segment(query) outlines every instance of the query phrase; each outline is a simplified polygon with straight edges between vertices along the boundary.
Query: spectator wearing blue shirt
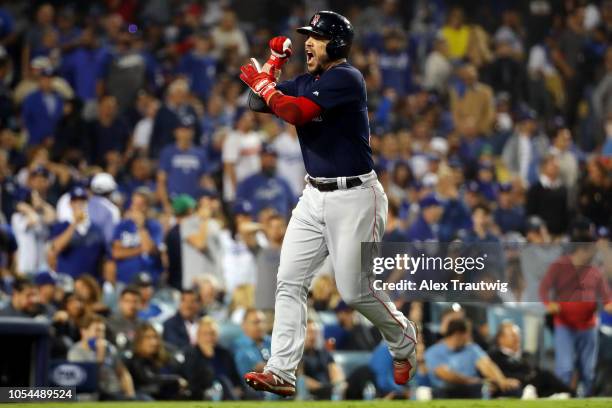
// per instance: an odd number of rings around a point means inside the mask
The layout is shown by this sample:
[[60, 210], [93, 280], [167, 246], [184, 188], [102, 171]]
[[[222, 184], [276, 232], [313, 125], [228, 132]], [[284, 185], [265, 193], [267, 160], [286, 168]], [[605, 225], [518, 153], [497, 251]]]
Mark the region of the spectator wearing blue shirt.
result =
[[139, 189], [132, 195], [130, 207], [127, 211], [123, 220], [118, 224], [113, 233], [112, 254], [116, 264], [117, 281], [130, 284], [140, 272], [147, 272], [152, 278], [154, 282], [158, 281], [162, 271], [160, 252], [159, 248], [162, 242], [163, 234], [161, 226], [157, 220], [146, 217], [149, 209], [150, 192], [146, 189]]
[[181, 59], [177, 68], [178, 73], [185, 75], [189, 82], [191, 91], [199, 98], [203, 101], [207, 100], [213, 85], [216, 74], [216, 68], [217, 62], [216, 58], [211, 55], [210, 51], [212, 48], [212, 42], [209, 34], [203, 31], [196, 33], [193, 37], [193, 46], [192, 50], [184, 55]]
[[62, 75], [68, 82], [74, 90], [77, 97], [85, 103], [87, 110], [88, 103], [95, 102], [96, 98], [97, 66], [100, 55], [100, 50], [97, 44], [94, 31], [92, 27], [85, 27], [80, 35], [78, 45], [69, 53], [63, 56], [60, 71]]
[[206, 159], [204, 151], [200, 148], [193, 146], [194, 130], [194, 122], [186, 118], [177, 124], [174, 132], [176, 143], [165, 147], [160, 154], [159, 167], [157, 174], [157, 192], [160, 200], [164, 208], [167, 212], [171, 212], [171, 199], [175, 196], [181, 194], [186, 194], [192, 197], [197, 197], [201, 187], [202, 179], [206, 172]]
[[102, 279], [101, 270], [107, 254], [107, 250], [103, 233], [96, 225], [92, 223], [87, 214], [87, 192], [81, 187], [75, 187], [70, 194], [70, 204], [73, 214], [73, 222], [66, 221], [54, 225], [51, 230], [52, 243], [50, 253], [51, 260], [55, 262], [55, 269], [58, 273], [67, 274], [76, 279], [85, 273]]
[[406, 50], [405, 35], [399, 28], [393, 28], [386, 33], [384, 40], [384, 49], [378, 58], [378, 63], [381, 74], [383, 88], [392, 88], [399, 96], [403, 96], [411, 92], [413, 88], [410, 57]]
[[438, 240], [439, 236], [439, 223], [443, 215], [444, 211], [443, 203], [432, 193], [424, 198], [419, 202], [420, 210], [419, 216], [407, 231], [407, 237], [409, 241], [429, 241]]
[[61, 118], [63, 113], [63, 102], [61, 98], [52, 88], [53, 71], [49, 68], [45, 68], [41, 72], [40, 76], [38, 80], [39, 89], [29, 94], [25, 99], [22, 106], [22, 115], [24, 124], [28, 132], [28, 146], [34, 146], [42, 144], [52, 144], [57, 125]]
[[409, 397], [409, 393], [407, 387], [398, 385], [394, 382], [393, 371], [393, 359], [385, 342], [380, 342], [378, 346], [373, 350], [369, 363], [369, 367], [374, 376], [377, 393], [385, 398], [396, 398], [400, 396]]
[[477, 344], [472, 343], [470, 335], [470, 322], [463, 318], [457, 318], [449, 322], [443, 339], [425, 351], [425, 363], [429, 374], [429, 378], [434, 389], [434, 397], [441, 398], [482, 398], [481, 390], [483, 382], [482, 376], [504, 392], [518, 389], [521, 383], [517, 380], [505, 377], [499, 368]]
[[[197, 114], [192, 106], [188, 104], [187, 99], [189, 95], [189, 85], [187, 81], [183, 79], [177, 79], [169, 85], [166, 99], [155, 115], [149, 147], [149, 155], [153, 158], [158, 158], [162, 149], [168, 145], [172, 144], [175, 133], [175, 129], [180, 126], [180, 123], [189, 123], [193, 128], [195, 137], [201, 135], [201, 130]], [[194, 142], [198, 144], [197, 137]]]
[[267, 144], [262, 146], [260, 154], [261, 166], [261, 171], [243, 180], [238, 186], [236, 196], [237, 200], [250, 202], [253, 207], [253, 212], [251, 215], [256, 216], [259, 212], [265, 208], [272, 208], [285, 217], [288, 217], [296, 202], [295, 197], [286, 179], [276, 174], [277, 164], [277, 152], [272, 146]]
[[512, 185], [508, 183], [505, 183], [500, 185], [497, 201], [497, 207], [493, 213], [494, 222], [499, 226], [500, 230], [503, 234], [510, 232], [523, 232], [525, 228], [525, 215], [524, 210], [521, 206], [515, 205], [513, 196]]
[[271, 337], [265, 334], [265, 318], [264, 313], [256, 309], [248, 309], [245, 313], [242, 324], [243, 333], [234, 341], [234, 357], [238, 371], [241, 376], [251, 371], [262, 371], [270, 355], [271, 347]]

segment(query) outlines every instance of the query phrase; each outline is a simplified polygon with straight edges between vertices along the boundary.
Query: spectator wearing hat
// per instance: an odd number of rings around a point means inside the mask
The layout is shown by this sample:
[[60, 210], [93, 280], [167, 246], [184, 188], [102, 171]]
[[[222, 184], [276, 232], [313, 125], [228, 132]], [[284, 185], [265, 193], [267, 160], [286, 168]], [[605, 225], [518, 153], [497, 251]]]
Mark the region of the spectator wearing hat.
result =
[[198, 278], [204, 275], [211, 275], [218, 279], [222, 280], [222, 263], [221, 237], [222, 225], [215, 217], [215, 206], [220, 205], [218, 195], [214, 192], [208, 190], [203, 192], [198, 201], [195, 213], [182, 220], [180, 228], [182, 255], [182, 287], [186, 289], [193, 288]]
[[537, 113], [527, 106], [522, 105], [519, 110], [514, 134], [509, 138], [503, 148], [502, 157], [504, 163], [510, 172], [514, 175], [519, 176], [525, 185], [529, 185], [537, 179], [536, 168], [538, 162], [544, 156], [548, 146], [548, 142], [545, 136], [541, 135], [538, 130]]
[[59, 94], [54, 91], [52, 87], [52, 82], [53, 72], [51, 68], [47, 68], [42, 71], [38, 81], [39, 89], [33, 92], [26, 97], [22, 106], [22, 115], [23, 121], [28, 133], [28, 146], [32, 147], [42, 144], [49, 146], [53, 143], [57, 125], [63, 114], [63, 101]]
[[165, 101], [157, 111], [154, 121], [149, 148], [149, 154], [152, 159], [161, 158], [161, 151], [167, 146], [171, 145], [176, 137], [176, 129], [182, 125], [187, 125], [193, 129], [193, 134], [192, 138], [194, 143], [199, 145], [199, 138], [201, 130], [197, 115], [193, 107], [188, 103], [189, 91], [189, 83], [184, 79], [177, 79], [168, 86], [167, 94]]
[[174, 130], [175, 143], [164, 147], [160, 154], [159, 163], [159, 168], [157, 172], [157, 193], [162, 204], [167, 212], [171, 212], [171, 199], [178, 194], [186, 194], [192, 197], [196, 197], [202, 185], [203, 178], [206, 174], [207, 168], [207, 162], [205, 153], [201, 148], [194, 146], [195, 128], [195, 122], [188, 118], [182, 118]]
[[558, 161], [555, 156], [549, 155], [543, 158], [540, 164], [539, 180], [529, 188], [527, 193], [526, 212], [529, 215], [537, 215], [544, 220], [550, 233], [554, 236], [559, 236], [567, 231], [569, 217], [570, 213], [568, 207], [567, 191], [560, 178]]
[[201, 314], [201, 304], [197, 292], [191, 289], [184, 289], [181, 293], [178, 309], [175, 315], [166, 320], [163, 324], [163, 340], [178, 349], [184, 350], [197, 343], [198, 320]]
[[555, 366], [555, 373], [567, 386], [571, 385], [575, 369], [578, 369], [585, 396], [590, 394], [594, 379], [595, 367], [597, 359], [597, 316], [598, 302], [601, 302], [608, 313], [612, 313], [612, 294], [605, 276], [592, 262], [597, 250], [595, 243], [595, 229], [590, 220], [580, 217], [573, 224], [571, 230], [571, 242], [568, 254], [564, 254], [551, 264], [540, 284], [539, 291], [540, 299], [554, 318]]
[[432, 193], [424, 198], [419, 203], [420, 213], [416, 220], [410, 227], [407, 232], [408, 241], [423, 241], [421, 242], [436, 240], [439, 238], [439, 223], [443, 215], [444, 211], [443, 203]]
[[89, 217], [87, 209], [87, 192], [81, 187], [75, 187], [70, 194], [70, 204], [73, 214], [73, 221], [67, 221], [59, 222], [51, 228], [51, 246], [49, 251], [50, 263], [58, 273], [67, 274], [74, 278], [86, 273], [101, 279], [108, 279], [106, 272], [109, 268], [106, 264], [107, 249], [102, 230], [96, 225], [92, 221]]
[[168, 261], [168, 284], [177, 290], [181, 290], [183, 286], [183, 254], [183, 241], [181, 227], [183, 220], [191, 215], [196, 206], [196, 201], [190, 196], [186, 194], [180, 194], [172, 199], [172, 208], [176, 221], [174, 225], [168, 230], [164, 239]]
[[103, 167], [112, 160], [111, 155], [118, 156], [122, 159], [126, 152], [129, 139], [131, 135], [131, 131], [127, 123], [122, 117], [118, 115], [118, 106], [116, 98], [111, 95], [105, 95], [100, 98], [97, 110], [97, 118], [91, 123], [89, 131], [91, 145], [89, 155], [89, 163], [96, 164]]
[[[78, 186], [85, 194], [83, 198], [86, 202], [88, 215], [92, 224], [96, 225], [102, 232], [106, 243], [110, 244], [115, 226], [119, 223], [121, 216], [119, 209], [110, 199], [111, 195], [116, 191], [117, 185], [113, 176], [108, 173], [98, 173], [92, 179], [90, 185], [90, 189], [93, 194], [90, 196], [87, 195], [83, 186]], [[68, 194], [60, 198], [57, 205], [58, 220], [71, 222], [75, 219], [70, 204], [70, 195]]]
[[252, 111], [246, 110], [238, 114], [236, 123], [233, 130], [228, 134], [223, 144], [222, 152], [223, 172], [223, 197], [225, 201], [234, 201], [237, 187], [241, 182], [250, 176], [259, 172], [261, 168], [260, 156], [259, 155], [262, 143], [262, 135], [258, 132], [254, 130], [255, 124], [255, 117]]
[[525, 226], [525, 216], [523, 207], [516, 205], [513, 195], [512, 186], [510, 183], [504, 183], [499, 186], [499, 193], [497, 197], [497, 205], [493, 212], [493, 217], [495, 224], [499, 227], [502, 234], [505, 234], [509, 232], [524, 232]]
[[190, 84], [191, 91], [199, 98], [203, 101], [208, 100], [209, 95], [213, 86], [216, 75], [217, 60], [210, 52], [213, 46], [210, 34], [204, 31], [200, 31], [193, 35], [193, 48], [182, 57], [178, 65], [177, 70], [179, 73], [186, 76]]
[[236, 195], [237, 200], [249, 201], [253, 207], [253, 215], [257, 214], [265, 208], [271, 208], [280, 214], [285, 217], [289, 217], [291, 211], [296, 203], [295, 197], [288, 183], [285, 178], [277, 174], [277, 153], [273, 147], [268, 144], [264, 144], [260, 153], [261, 171], [258, 173], [248, 177], [238, 184]]
[[491, 216], [491, 210], [489, 206], [484, 204], [481, 204], [472, 209], [471, 221], [472, 227], [468, 232], [465, 238], [467, 242], [474, 243], [484, 243], [499, 242], [495, 229], [496, 227]]
[[139, 272], [147, 272], [156, 284], [160, 280], [162, 269], [160, 249], [163, 237], [162, 227], [156, 219], [148, 217], [151, 196], [151, 192], [144, 187], [135, 191], [131, 198], [130, 206], [126, 212], [122, 221], [118, 224], [113, 233], [112, 250], [112, 256], [116, 263], [117, 281], [128, 284], [133, 281]]
[[138, 313], [138, 318], [143, 321], [157, 320], [162, 315], [163, 311], [159, 304], [153, 299], [155, 292], [155, 287], [152, 279], [149, 274], [145, 272], [142, 272], [137, 275], [132, 283], [133, 286], [138, 288], [141, 298], [141, 307]]
[[[56, 219], [55, 210], [52, 206], [43, 200], [37, 191], [32, 191], [28, 196], [26, 200], [19, 202], [16, 209], [11, 218], [11, 225], [17, 244], [20, 249], [17, 254], [17, 269], [21, 274], [32, 275], [39, 271], [47, 268], [46, 248], [50, 227], [54, 224]], [[32, 172], [30, 177], [34, 177]]]
[[342, 300], [334, 308], [338, 323], [324, 327], [324, 336], [326, 340], [333, 339], [336, 350], [349, 351], [354, 351], [358, 350], [367, 351], [372, 351], [381, 339], [380, 334], [376, 328], [365, 326], [357, 321], [355, 311]]

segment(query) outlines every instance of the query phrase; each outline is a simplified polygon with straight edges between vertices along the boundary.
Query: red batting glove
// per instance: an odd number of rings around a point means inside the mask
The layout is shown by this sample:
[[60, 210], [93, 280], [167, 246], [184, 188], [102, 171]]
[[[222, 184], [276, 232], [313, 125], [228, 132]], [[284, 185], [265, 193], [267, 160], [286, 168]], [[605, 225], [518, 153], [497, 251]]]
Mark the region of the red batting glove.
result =
[[269, 45], [271, 52], [271, 54], [267, 62], [269, 64], [274, 67], [275, 70], [280, 70], [282, 67], [288, 60], [292, 54], [292, 46], [291, 41], [288, 37], [282, 36], [276, 36], [269, 41]]
[[269, 74], [264, 72], [258, 72], [256, 68], [250, 64], [248, 64], [241, 67], [240, 79], [246, 84], [267, 103], [273, 94], [277, 92], [276, 88], [276, 84], [273, 77]]

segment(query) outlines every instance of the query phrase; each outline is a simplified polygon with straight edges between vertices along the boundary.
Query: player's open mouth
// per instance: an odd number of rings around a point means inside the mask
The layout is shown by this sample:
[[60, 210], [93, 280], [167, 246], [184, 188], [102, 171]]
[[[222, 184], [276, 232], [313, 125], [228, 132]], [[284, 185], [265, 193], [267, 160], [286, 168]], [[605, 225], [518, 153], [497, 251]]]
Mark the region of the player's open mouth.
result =
[[312, 52], [308, 51], [306, 51], [307, 63], [311, 62], [314, 57], [314, 54]]

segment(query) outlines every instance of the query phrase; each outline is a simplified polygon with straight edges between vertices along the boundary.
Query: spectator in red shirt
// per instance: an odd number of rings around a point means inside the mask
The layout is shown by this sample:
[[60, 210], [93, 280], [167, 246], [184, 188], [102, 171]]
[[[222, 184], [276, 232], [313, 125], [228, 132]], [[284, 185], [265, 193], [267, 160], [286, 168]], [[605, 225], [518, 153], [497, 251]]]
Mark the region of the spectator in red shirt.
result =
[[557, 376], [569, 385], [577, 362], [585, 394], [589, 394], [593, 382], [597, 355], [597, 302], [601, 301], [608, 312], [612, 311], [612, 296], [606, 279], [600, 270], [590, 264], [596, 252], [594, 229], [589, 220], [581, 220], [576, 222], [571, 235], [572, 242], [569, 254], [563, 255], [551, 264], [540, 286], [540, 298], [554, 318], [555, 328], [554, 338], [555, 344], [555, 369]]

